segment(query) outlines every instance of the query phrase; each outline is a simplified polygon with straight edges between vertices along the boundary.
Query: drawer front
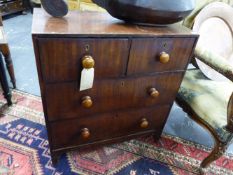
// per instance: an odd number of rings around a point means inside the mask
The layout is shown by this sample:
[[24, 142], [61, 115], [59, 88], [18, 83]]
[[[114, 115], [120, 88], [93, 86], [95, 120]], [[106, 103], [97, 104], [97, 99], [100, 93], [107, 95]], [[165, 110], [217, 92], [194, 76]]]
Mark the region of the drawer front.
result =
[[[79, 92], [77, 83], [73, 83], [55, 84], [47, 85], [46, 89], [46, 93], [47, 111], [50, 121], [61, 120], [59, 119], [76, 118], [85, 117], [88, 115], [99, 113], [108, 112], [115, 110], [132, 108], [135, 107], [141, 107], [152, 106], [158, 104], [165, 104], [173, 102], [177, 91], [180, 85], [183, 73], [169, 73], [165, 74], [160, 74], [156, 76], [126, 79], [117, 79], [119, 80], [109, 79], [95, 81], [93, 88], [89, 90]], [[85, 106], [86, 102], [91, 100], [92, 106]], [[92, 99], [89, 100], [85, 98], [83, 98], [88, 96]], [[152, 88], [157, 91], [152, 92]]]
[[23, 2], [21, 1], [14, 1], [16, 2], [12, 2], [8, 3], [8, 6], [10, 10], [16, 10], [20, 8], [23, 8]]
[[23, 10], [23, 4], [22, 0], [17, 0], [15, 1], [2, 3], [0, 6], [0, 12], [4, 14], [3, 15], [7, 13], [13, 12], [19, 10]]
[[[196, 41], [196, 38], [152, 38], [148, 39], [134, 39], [132, 42], [129, 61], [127, 75], [142, 74], [159, 72], [179, 70], [184, 70], [188, 64], [194, 45]], [[166, 56], [160, 56], [164, 52]]]
[[141, 110], [135, 109], [130, 111], [109, 113], [93, 116], [86, 118], [77, 119], [51, 123], [49, 124], [50, 130], [50, 135], [52, 138], [52, 149], [56, 149], [58, 148], [78, 145], [83, 144], [91, 143], [96, 141], [109, 139], [147, 131], [157, 131], [157, 132], [162, 130], [165, 122], [169, 113], [170, 106], [160, 106], [156, 108], [139, 109]]
[[124, 76], [126, 72], [126, 67], [128, 60], [129, 48], [128, 39], [83, 39], [61, 38], [63, 39], [55, 38], [56, 39], [51, 38], [47, 39], [39, 39], [40, 56], [43, 78], [46, 82], [72, 81], [79, 81], [80, 79], [82, 67], [82, 60], [85, 56], [90, 55], [94, 59], [95, 63], [94, 67], [95, 69], [95, 78], [116, 77]]

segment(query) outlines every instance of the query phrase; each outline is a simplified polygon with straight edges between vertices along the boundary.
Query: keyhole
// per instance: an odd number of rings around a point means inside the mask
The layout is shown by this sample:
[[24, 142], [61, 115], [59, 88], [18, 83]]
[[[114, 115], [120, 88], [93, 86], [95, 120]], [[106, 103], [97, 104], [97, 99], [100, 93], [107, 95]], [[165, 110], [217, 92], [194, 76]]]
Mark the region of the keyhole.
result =
[[88, 44], [86, 45], [85, 46], [85, 50], [86, 52], [89, 51], [90, 47]]
[[167, 43], [163, 43], [163, 47], [166, 48], [167, 47]]
[[124, 87], [125, 85], [125, 83], [123, 82], [121, 82], [121, 86]]

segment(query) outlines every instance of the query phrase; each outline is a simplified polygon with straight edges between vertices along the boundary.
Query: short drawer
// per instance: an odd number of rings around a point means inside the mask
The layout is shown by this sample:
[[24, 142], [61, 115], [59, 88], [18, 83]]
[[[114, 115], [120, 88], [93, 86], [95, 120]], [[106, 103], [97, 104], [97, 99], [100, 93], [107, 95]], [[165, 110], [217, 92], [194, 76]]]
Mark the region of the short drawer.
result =
[[41, 65], [43, 78], [46, 82], [76, 81], [80, 81], [81, 72], [83, 68], [82, 65], [82, 59], [86, 56], [90, 56], [94, 59], [95, 63], [94, 67], [95, 69], [95, 78], [117, 77], [124, 76], [126, 72], [126, 68], [128, 60], [129, 48], [128, 39], [100, 39], [70, 38], [45, 38], [43, 39], [39, 39], [39, 45]]
[[0, 10], [3, 14], [3, 15], [8, 13], [17, 11], [22, 10], [23, 10], [23, 4], [22, 0], [18, 0], [14, 1], [10, 2], [10, 1], [4, 4], [1, 4], [0, 6]]
[[100, 140], [104, 140], [118, 137], [125, 136], [132, 134], [149, 131], [160, 131], [162, 130], [170, 110], [170, 106], [161, 106], [154, 108], [134, 109], [129, 111], [106, 113], [99, 115], [92, 116], [87, 118], [78, 119], [51, 123], [49, 124], [51, 137], [52, 137], [52, 148], [55, 149], [62, 147], [63, 148], [68, 147], [95, 142]]
[[20, 0], [16, 0], [18, 1], [9, 2], [8, 4], [8, 8], [11, 10], [18, 10], [19, 9], [20, 11], [20, 7], [22, 10], [23, 6], [23, 2]]
[[[76, 118], [85, 117], [88, 115], [106, 112], [123, 109], [138, 107], [143, 107], [152, 106], [158, 104], [165, 104], [173, 102], [177, 91], [179, 87], [183, 76], [183, 72], [181, 73], [173, 73], [159, 74], [156, 76], [143, 77], [139, 78], [117, 79], [107, 79], [95, 81], [92, 89], [80, 92], [78, 89], [79, 85], [74, 82], [72, 83], [54, 84], [47, 85], [46, 90], [47, 113], [50, 121], [60, 120], [61, 119]], [[85, 98], [88, 96], [90, 98]]]
[[127, 74], [130, 75], [139, 74], [143, 74], [159, 72], [179, 70], [184, 70], [189, 62], [192, 52], [195, 41], [196, 43], [196, 38], [152, 38], [148, 39], [142, 38], [144, 39], [133, 39], [130, 54]]

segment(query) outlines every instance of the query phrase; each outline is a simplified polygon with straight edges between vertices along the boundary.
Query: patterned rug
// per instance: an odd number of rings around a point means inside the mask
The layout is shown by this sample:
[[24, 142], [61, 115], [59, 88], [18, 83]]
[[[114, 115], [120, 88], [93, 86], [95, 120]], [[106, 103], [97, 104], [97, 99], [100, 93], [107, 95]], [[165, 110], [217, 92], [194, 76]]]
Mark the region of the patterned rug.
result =
[[[47, 134], [43, 117], [41, 101], [40, 97], [38, 97], [17, 91], [13, 91], [13, 96], [15, 100], [15, 104], [10, 108], [6, 106], [4, 98], [0, 95], [0, 175], [72, 175], [80, 174], [93, 175], [156, 175], [185, 175], [198, 173], [198, 168], [202, 159], [208, 155], [210, 149], [200, 145], [171, 136], [164, 134], [156, 144], [151, 136], [143, 137], [125, 142], [92, 150], [70, 152], [61, 156], [60, 160], [55, 167], [52, 164], [48, 145]], [[233, 156], [225, 155], [217, 161], [213, 163], [206, 174], [233, 174]]]

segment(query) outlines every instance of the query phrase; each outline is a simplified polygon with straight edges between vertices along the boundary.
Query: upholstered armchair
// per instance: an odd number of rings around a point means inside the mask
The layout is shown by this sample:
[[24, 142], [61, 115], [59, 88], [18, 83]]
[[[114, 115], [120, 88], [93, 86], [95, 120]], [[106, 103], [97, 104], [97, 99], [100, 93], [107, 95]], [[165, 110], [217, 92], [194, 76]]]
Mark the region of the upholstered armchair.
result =
[[232, 81], [226, 82], [221, 82], [213, 81], [204, 76], [204, 74], [198, 69], [192, 69], [187, 71], [177, 96], [176, 102], [182, 107], [185, 112], [187, 112], [192, 119], [209, 131], [213, 138], [214, 138], [215, 144], [214, 148], [210, 154], [202, 162], [200, 167], [205, 168], [212, 162], [220, 157], [224, 152], [230, 143], [232, 139], [233, 135], [233, 92], [233, 67], [226, 62], [219, 56], [209, 52], [203, 48], [197, 47], [194, 54], [196, 57]]
[[[178, 104], [184, 111], [188, 113], [191, 118], [206, 129], [210, 133], [214, 140], [215, 145], [211, 153], [202, 161], [200, 167], [202, 171], [205, 168], [220, 157], [222, 156], [232, 140], [233, 134], [233, 70], [233, 66], [220, 56], [213, 53], [205, 49], [205, 46], [197, 45], [197, 46], [194, 52], [194, 57], [195, 57], [221, 74], [229, 80], [228, 82], [218, 81], [214, 81], [207, 78], [198, 68], [187, 70], [180, 88], [177, 96], [176, 100]], [[183, 25], [187, 27], [192, 28], [196, 16], [206, 5], [217, 0], [205, 0], [207, 1], [198, 0], [196, 8], [189, 17], [188, 17], [183, 21]], [[218, 0], [232, 5], [233, 5], [233, 0]]]

